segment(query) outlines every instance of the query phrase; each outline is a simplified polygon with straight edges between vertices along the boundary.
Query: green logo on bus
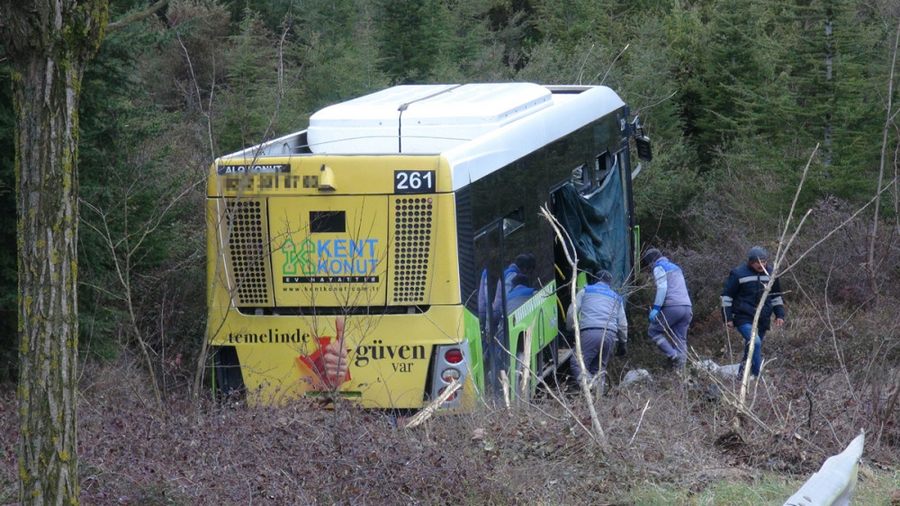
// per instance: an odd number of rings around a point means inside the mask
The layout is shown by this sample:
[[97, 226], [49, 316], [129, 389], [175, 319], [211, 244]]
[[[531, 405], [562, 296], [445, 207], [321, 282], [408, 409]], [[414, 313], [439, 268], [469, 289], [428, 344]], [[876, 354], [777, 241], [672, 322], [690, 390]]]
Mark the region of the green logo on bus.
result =
[[322, 282], [334, 281], [353, 282], [377, 282], [376, 269], [378, 265], [377, 250], [378, 239], [322, 239], [315, 241], [308, 237], [298, 244], [289, 236], [284, 241], [279, 249], [284, 256], [282, 267], [282, 274], [285, 283]]
[[299, 249], [289, 236], [280, 248], [285, 257], [282, 267], [283, 275], [294, 275], [298, 274], [298, 265], [301, 275], [312, 275], [316, 274], [316, 267], [311, 259], [311, 255], [316, 251], [316, 244], [308, 238], [301, 242]]

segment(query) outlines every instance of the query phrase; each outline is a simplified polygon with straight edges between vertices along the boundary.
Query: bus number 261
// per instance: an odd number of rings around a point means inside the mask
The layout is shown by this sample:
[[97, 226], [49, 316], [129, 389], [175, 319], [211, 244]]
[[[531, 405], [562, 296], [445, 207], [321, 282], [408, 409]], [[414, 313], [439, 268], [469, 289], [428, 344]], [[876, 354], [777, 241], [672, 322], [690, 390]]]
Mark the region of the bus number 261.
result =
[[399, 194], [410, 193], [435, 193], [435, 171], [417, 171], [399, 170], [394, 172], [394, 191]]

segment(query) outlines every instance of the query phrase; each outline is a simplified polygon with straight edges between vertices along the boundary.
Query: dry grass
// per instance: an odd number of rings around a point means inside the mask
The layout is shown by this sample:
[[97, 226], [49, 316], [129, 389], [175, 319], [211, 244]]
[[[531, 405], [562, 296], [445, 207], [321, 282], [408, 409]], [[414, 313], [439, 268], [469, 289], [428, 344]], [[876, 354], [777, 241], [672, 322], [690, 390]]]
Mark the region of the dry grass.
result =
[[[885, 397], [885, 389], [874, 393], [875, 383], [861, 384], [866, 375], [850, 378], [858, 388], [851, 394], [840, 369], [804, 371], [793, 366], [799, 338], [781, 337], [766, 344], [766, 356], [775, 359], [756, 392], [753, 409], [764, 425], [750, 423], [740, 437], [728, 436], [733, 409], [710, 396], [710, 382], [698, 373], [683, 379], [660, 371], [652, 383], [611, 391], [597, 406], [613, 450], [604, 454], [559, 404], [547, 398], [509, 410], [482, 408], [472, 413], [435, 417], [416, 429], [405, 430], [390, 413], [358, 410], [346, 405], [329, 412], [301, 403], [277, 409], [251, 409], [239, 404], [201, 406], [198, 415], [186, 398], [168, 398], [166, 413], [160, 414], [138, 400], [151, 398], [136, 367], [129, 364], [93, 368], [85, 373], [79, 410], [79, 432], [82, 499], [84, 504], [248, 504], [261, 501], [272, 504], [436, 504], [450, 502], [469, 504], [631, 504], [655, 490], [665, 498], [678, 491], [678, 501], [707, 497], [726, 483], [751, 484], [773, 470], [789, 480], [801, 479], [818, 467], [826, 455], [837, 452], [862, 427], [870, 434], [864, 458], [874, 466], [896, 467], [900, 448], [896, 408], [875, 427], [873, 396]], [[14, 499], [15, 429], [2, 432], [3, 450], [0, 499]], [[5, 389], [0, 400], [0, 424], [16, 428], [13, 389]], [[577, 396], [567, 396], [568, 407], [588, 425], [589, 415]], [[631, 362], [652, 361], [640, 345]], [[698, 344], [718, 336], [694, 336]], [[792, 328], [788, 334], [804, 332], [803, 328]], [[807, 390], [813, 391], [811, 410]]]

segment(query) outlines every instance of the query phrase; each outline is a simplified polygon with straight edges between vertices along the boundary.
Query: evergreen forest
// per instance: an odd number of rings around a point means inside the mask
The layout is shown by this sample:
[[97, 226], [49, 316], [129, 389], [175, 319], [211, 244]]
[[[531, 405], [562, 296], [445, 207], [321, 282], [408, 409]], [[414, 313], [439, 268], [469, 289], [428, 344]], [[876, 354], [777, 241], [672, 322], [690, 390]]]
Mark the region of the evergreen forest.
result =
[[[895, 309], [900, 302], [900, 71], [897, 67], [900, 3], [888, 0], [173, 0], [146, 14], [149, 0], [109, 0], [109, 26], [81, 81], [78, 144], [78, 340], [82, 500], [87, 504], [247, 504], [255, 499], [277, 503], [439, 503], [452, 492], [464, 503], [756, 504], [783, 500], [830, 455], [839, 452], [860, 429], [866, 430], [871, 504], [887, 504], [900, 482], [900, 320]], [[634, 179], [635, 209], [643, 246], [661, 248], [683, 268], [694, 304], [691, 343], [701, 356], [723, 363], [741, 338], [722, 327], [720, 295], [725, 278], [755, 244], [777, 251], [787, 220], [792, 244], [785, 261], [796, 266], [782, 279], [789, 316], [785, 331], [765, 345], [774, 386], [755, 406], [759, 423], [750, 421], [739, 445], [721, 438], [720, 417], [733, 408], [710, 399], [704, 380], [695, 378], [690, 388], [664, 371], [646, 334], [646, 313], [654, 297], [649, 279], [629, 299], [632, 351], [613, 371], [644, 366], [663, 379], [597, 405], [615, 452], [593, 448], [574, 427], [588, 418], [582, 407], [502, 410], [435, 421], [430, 433], [406, 436], [373, 413], [244, 410], [189, 398], [206, 329], [206, 178], [214, 158], [306, 127], [310, 115], [322, 107], [398, 84], [512, 82], [610, 86], [626, 101], [653, 141], [654, 156]], [[0, 47], [0, 420], [14, 426], [19, 356], [15, 124], [11, 65]], [[16, 498], [15, 434], [6, 434], [0, 459], [0, 504]], [[371, 432], [358, 447], [322, 431], [335, 423]], [[273, 445], [265, 433], [294, 439], [304, 430], [310, 441]], [[209, 403], [199, 428], [189, 408], [199, 402]], [[187, 461], [180, 476], [170, 468], [166, 455]], [[381, 473], [352, 480], [362, 462]], [[446, 484], [448, 474], [473, 485], [455, 491]], [[258, 424], [266, 430], [248, 436], [233, 430]], [[753, 483], [752, 494], [732, 489], [730, 483]], [[304, 453], [317, 462], [314, 469], [303, 469]], [[281, 464], [265, 459], [283, 450]], [[152, 380], [163, 402], [153, 402]]]

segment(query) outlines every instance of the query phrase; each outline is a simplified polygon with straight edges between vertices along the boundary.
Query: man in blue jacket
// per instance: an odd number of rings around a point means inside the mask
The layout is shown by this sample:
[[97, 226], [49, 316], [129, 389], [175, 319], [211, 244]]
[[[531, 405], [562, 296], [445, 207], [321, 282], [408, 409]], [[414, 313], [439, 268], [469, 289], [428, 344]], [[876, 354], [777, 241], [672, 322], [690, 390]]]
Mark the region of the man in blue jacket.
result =
[[[530, 253], [518, 254], [512, 263], [504, 269], [502, 276], [502, 281], [498, 279], [497, 288], [494, 299], [492, 303], [492, 308], [495, 321], [499, 321], [503, 295], [501, 289], [506, 292], [507, 300], [510, 296], [510, 293], [514, 286], [513, 282], [516, 277], [522, 275], [529, 279], [536, 266], [536, 259], [534, 255]], [[507, 304], [509, 307], [509, 300]]]
[[677, 368], [683, 367], [687, 359], [687, 332], [692, 319], [692, 304], [681, 268], [664, 256], [658, 249], [650, 248], [642, 255], [642, 265], [651, 269], [656, 287], [656, 295], [649, 316], [650, 325], [648, 329], [650, 337], [668, 359], [670, 364]]
[[[567, 316], [567, 326], [570, 331], [574, 329], [574, 310], [577, 306], [583, 360], [587, 370], [587, 381], [601, 385], [601, 392], [605, 383], [606, 367], [612, 354], [614, 345], [617, 356], [626, 354], [627, 332], [627, 324], [623, 298], [609, 287], [613, 277], [607, 270], [598, 270], [588, 279], [593, 278], [593, 283], [586, 286], [577, 293], [574, 303], [569, 306]], [[575, 378], [580, 380], [585, 373], [581, 368], [577, 357], [574, 353], [570, 360], [570, 368]]]
[[517, 274], [512, 279], [510, 283], [511, 287], [507, 295], [507, 313], [510, 313], [533, 297], [537, 290], [531, 287], [531, 282], [529, 277], [523, 274]]
[[[761, 299], [764, 289], [770, 278], [767, 266], [768, 253], [763, 247], [755, 246], [749, 250], [747, 263], [732, 270], [726, 282], [721, 296], [724, 318], [728, 327], [736, 327], [745, 341], [744, 353], [740, 369], [742, 375], [750, 344], [752, 324], [756, 309]], [[754, 377], [759, 375], [762, 360], [761, 355], [762, 342], [770, 325], [771, 314], [775, 314], [775, 327], [784, 325], [785, 313], [780, 282], [776, 277], [772, 288], [763, 305], [758, 324], [751, 365], [751, 373]]]

